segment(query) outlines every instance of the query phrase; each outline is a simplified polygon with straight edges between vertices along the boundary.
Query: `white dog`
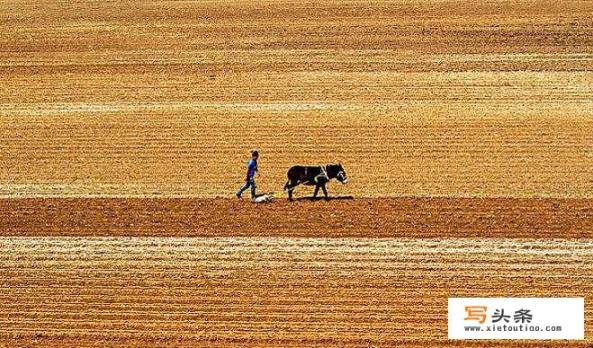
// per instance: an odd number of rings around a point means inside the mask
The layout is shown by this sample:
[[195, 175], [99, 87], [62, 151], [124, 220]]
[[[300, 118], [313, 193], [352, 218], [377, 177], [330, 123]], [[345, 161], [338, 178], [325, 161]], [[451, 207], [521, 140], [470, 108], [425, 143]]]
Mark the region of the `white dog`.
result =
[[271, 194], [264, 194], [262, 195], [261, 195], [252, 199], [253, 202], [256, 203], [265, 203], [272, 202], [273, 198]]

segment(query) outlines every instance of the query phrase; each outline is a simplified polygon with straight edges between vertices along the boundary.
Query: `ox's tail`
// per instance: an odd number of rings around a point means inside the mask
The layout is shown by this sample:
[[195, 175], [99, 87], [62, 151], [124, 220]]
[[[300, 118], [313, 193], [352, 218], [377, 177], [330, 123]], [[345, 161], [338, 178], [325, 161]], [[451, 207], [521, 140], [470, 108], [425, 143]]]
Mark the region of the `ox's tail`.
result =
[[284, 191], [287, 191], [290, 186], [290, 181], [287, 181], [284, 187]]

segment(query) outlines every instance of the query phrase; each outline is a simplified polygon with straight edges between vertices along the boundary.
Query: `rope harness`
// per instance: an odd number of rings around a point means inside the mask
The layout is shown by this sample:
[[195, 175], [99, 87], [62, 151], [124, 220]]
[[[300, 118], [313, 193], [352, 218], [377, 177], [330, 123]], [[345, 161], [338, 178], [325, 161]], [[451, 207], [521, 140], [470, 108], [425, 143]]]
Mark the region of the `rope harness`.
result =
[[319, 180], [322, 178], [324, 178], [326, 182], [329, 181], [329, 175], [328, 177], [326, 166], [320, 166], [321, 172], [321, 173], [314, 178], [314, 181], [317, 183], [319, 183]]

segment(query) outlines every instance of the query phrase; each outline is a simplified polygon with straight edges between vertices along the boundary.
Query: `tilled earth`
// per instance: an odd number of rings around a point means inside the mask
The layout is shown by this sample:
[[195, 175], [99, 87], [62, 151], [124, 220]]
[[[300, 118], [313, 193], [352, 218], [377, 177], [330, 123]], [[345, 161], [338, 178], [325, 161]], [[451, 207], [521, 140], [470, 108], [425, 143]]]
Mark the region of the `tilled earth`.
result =
[[0, 1], [0, 157], [0, 197], [94, 196], [127, 197], [166, 196], [207, 197], [228, 196], [239, 187], [249, 149], [261, 149], [259, 188], [269, 192], [283, 188], [290, 165], [343, 162], [352, 183], [336, 190], [359, 197], [430, 196], [593, 197], [593, 74], [593, 2], [577, 0], [481, 1], [277, 1], [76, 1]]
[[591, 238], [593, 234], [593, 199], [533, 199], [429, 198], [336, 199], [312, 201], [305, 199], [292, 202], [282, 198], [268, 204], [259, 204], [233, 199], [81, 199], [0, 199], [0, 229], [5, 236], [185, 236], [212, 237], [252, 236], [281, 237], [371, 237], [416, 238], [458, 238], [463, 237], [498, 238]]
[[[584, 296], [587, 304], [593, 291], [593, 241], [584, 240], [517, 239], [511, 240], [438, 238], [428, 239], [390, 238], [386, 239], [352, 238], [345, 239], [252, 237], [182, 238], [178, 237], [2, 237], [0, 242], [0, 342], [7, 346], [116, 346], [127, 345], [212, 346], [398, 346], [421, 347], [455, 346], [464, 347], [549, 347], [568, 346], [568, 342], [507, 341], [489, 342], [447, 341], [447, 297], [452, 296]], [[576, 347], [591, 344], [592, 326], [586, 324], [586, 341], [569, 344]], [[586, 316], [588, 323], [593, 314], [587, 305]]]
[[[593, 2], [576, 0], [482, 1], [176, 1], [7, 1], [0, 2], [0, 215], [0, 346], [387, 346], [529, 347], [588, 346], [593, 344], [590, 324], [583, 342], [476, 342], [447, 340], [446, 307], [448, 296], [583, 296], [589, 304], [593, 287], [593, 202], [593, 136]], [[283, 187], [289, 165], [344, 162], [351, 184], [331, 187], [332, 195], [357, 197], [352, 200], [277, 202], [259, 205], [227, 199], [240, 185], [249, 148], [261, 149], [259, 188], [269, 192]], [[426, 196], [483, 198], [416, 198]], [[586, 305], [587, 324], [593, 316]]]
[[[587, 303], [593, 287], [592, 201], [568, 199], [502, 199], [403, 198], [397, 199], [336, 199], [328, 201], [277, 201], [266, 205], [227, 199], [15, 199], [1, 200], [0, 275], [0, 342], [7, 345], [78, 346], [214, 345], [219, 346], [359, 346], [364, 345], [481, 347], [485, 345], [521, 347], [558, 347], [558, 343], [511, 342], [451, 342], [447, 340], [447, 298], [451, 296], [585, 296]], [[587, 308], [586, 319], [592, 318]], [[586, 345], [589, 341], [570, 345]]]

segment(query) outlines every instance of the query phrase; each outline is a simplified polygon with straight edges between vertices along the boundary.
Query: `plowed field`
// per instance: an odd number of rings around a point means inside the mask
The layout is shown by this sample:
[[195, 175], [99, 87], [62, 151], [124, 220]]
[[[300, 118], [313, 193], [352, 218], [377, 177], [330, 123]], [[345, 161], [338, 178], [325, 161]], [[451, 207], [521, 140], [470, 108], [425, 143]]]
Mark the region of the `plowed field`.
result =
[[[590, 308], [593, 278], [593, 2], [576, 0], [474, 1], [240, 1], [28, 1], [0, 0], [0, 346], [289, 346], [530, 347], [585, 346], [593, 344]], [[582, 342], [447, 342], [446, 305], [448, 296], [583, 296], [586, 300], [586, 340]], [[330, 185], [332, 196], [354, 196], [354, 200], [278, 202], [261, 206], [230, 199], [243, 178], [248, 151], [254, 147], [261, 151], [258, 185], [262, 191], [281, 191], [289, 165], [342, 162], [351, 180], [347, 186]]]
[[405, 196], [450, 196], [589, 197], [593, 196], [593, 38], [593, 3], [589, 1], [458, 1], [197, 1], [163, 2], [159, 1], [77, 2], [59, 1], [2, 1], [0, 10], [0, 196], [230, 196], [242, 179], [248, 150], [258, 147], [261, 151], [259, 187], [267, 192], [281, 190], [289, 165], [343, 162], [351, 178], [351, 184], [338, 190], [358, 197]]
[[[0, 338], [7, 346], [26, 345], [179, 345], [370, 346], [463, 346], [484, 347], [486, 343], [448, 342], [446, 321], [448, 296], [544, 296], [584, 296], [589, 304], [593, 290], [593, 243], [589, 241], [516, 240], [510, 241], [437, 239], [431, 240], [392, 239], [248, 238], [9, 238], [0, 238], [0, 283]], [[491, 344], [506, 347], [558, 347], [563, 343], [519, 342]], [[592, 330], [588, 324], [586, 335], [590, 342]], [[591, 319], [591, 309], [587, 307], [586, 318]]]
[[289, 202], [284, 200], [259, 205], [244, 201], [224, 199], [95, 199], [38, 199], [0, 200], [0, 230], [4, 236], [155, 236], [231, 237], [235, 236], [258, 237], [303, 237], [436, 238], [557, 238], [584, 239], [593, 238], [593, 200], [559, 199], [448, 199], [431, 198], [367, 199]]
[[[0, 238], [0, 342], [8, 346], [33, 345], [57, 346], [153, 345], [282, 346], [447, 346], [482, 347], [487, 343], [451, 342], [447, 341], [446, 308], [448, 296], [584, 296], [588, 304], [593, 288], [593, 204], [592, 200], [528, 199], [418, 199], [408, 198], [285, 202], [262, 205], [225, 199], [45, 199], [1, 200], [0, 229], [4, 236]], [[491, 345], [519, 347], [556, 347], [560, 343], [518, 342]], [[590, 343], [591, 327], [587, 325], [586, 342]], [[586, 306], [586, 319], [591, 320], [591, 310]]]

